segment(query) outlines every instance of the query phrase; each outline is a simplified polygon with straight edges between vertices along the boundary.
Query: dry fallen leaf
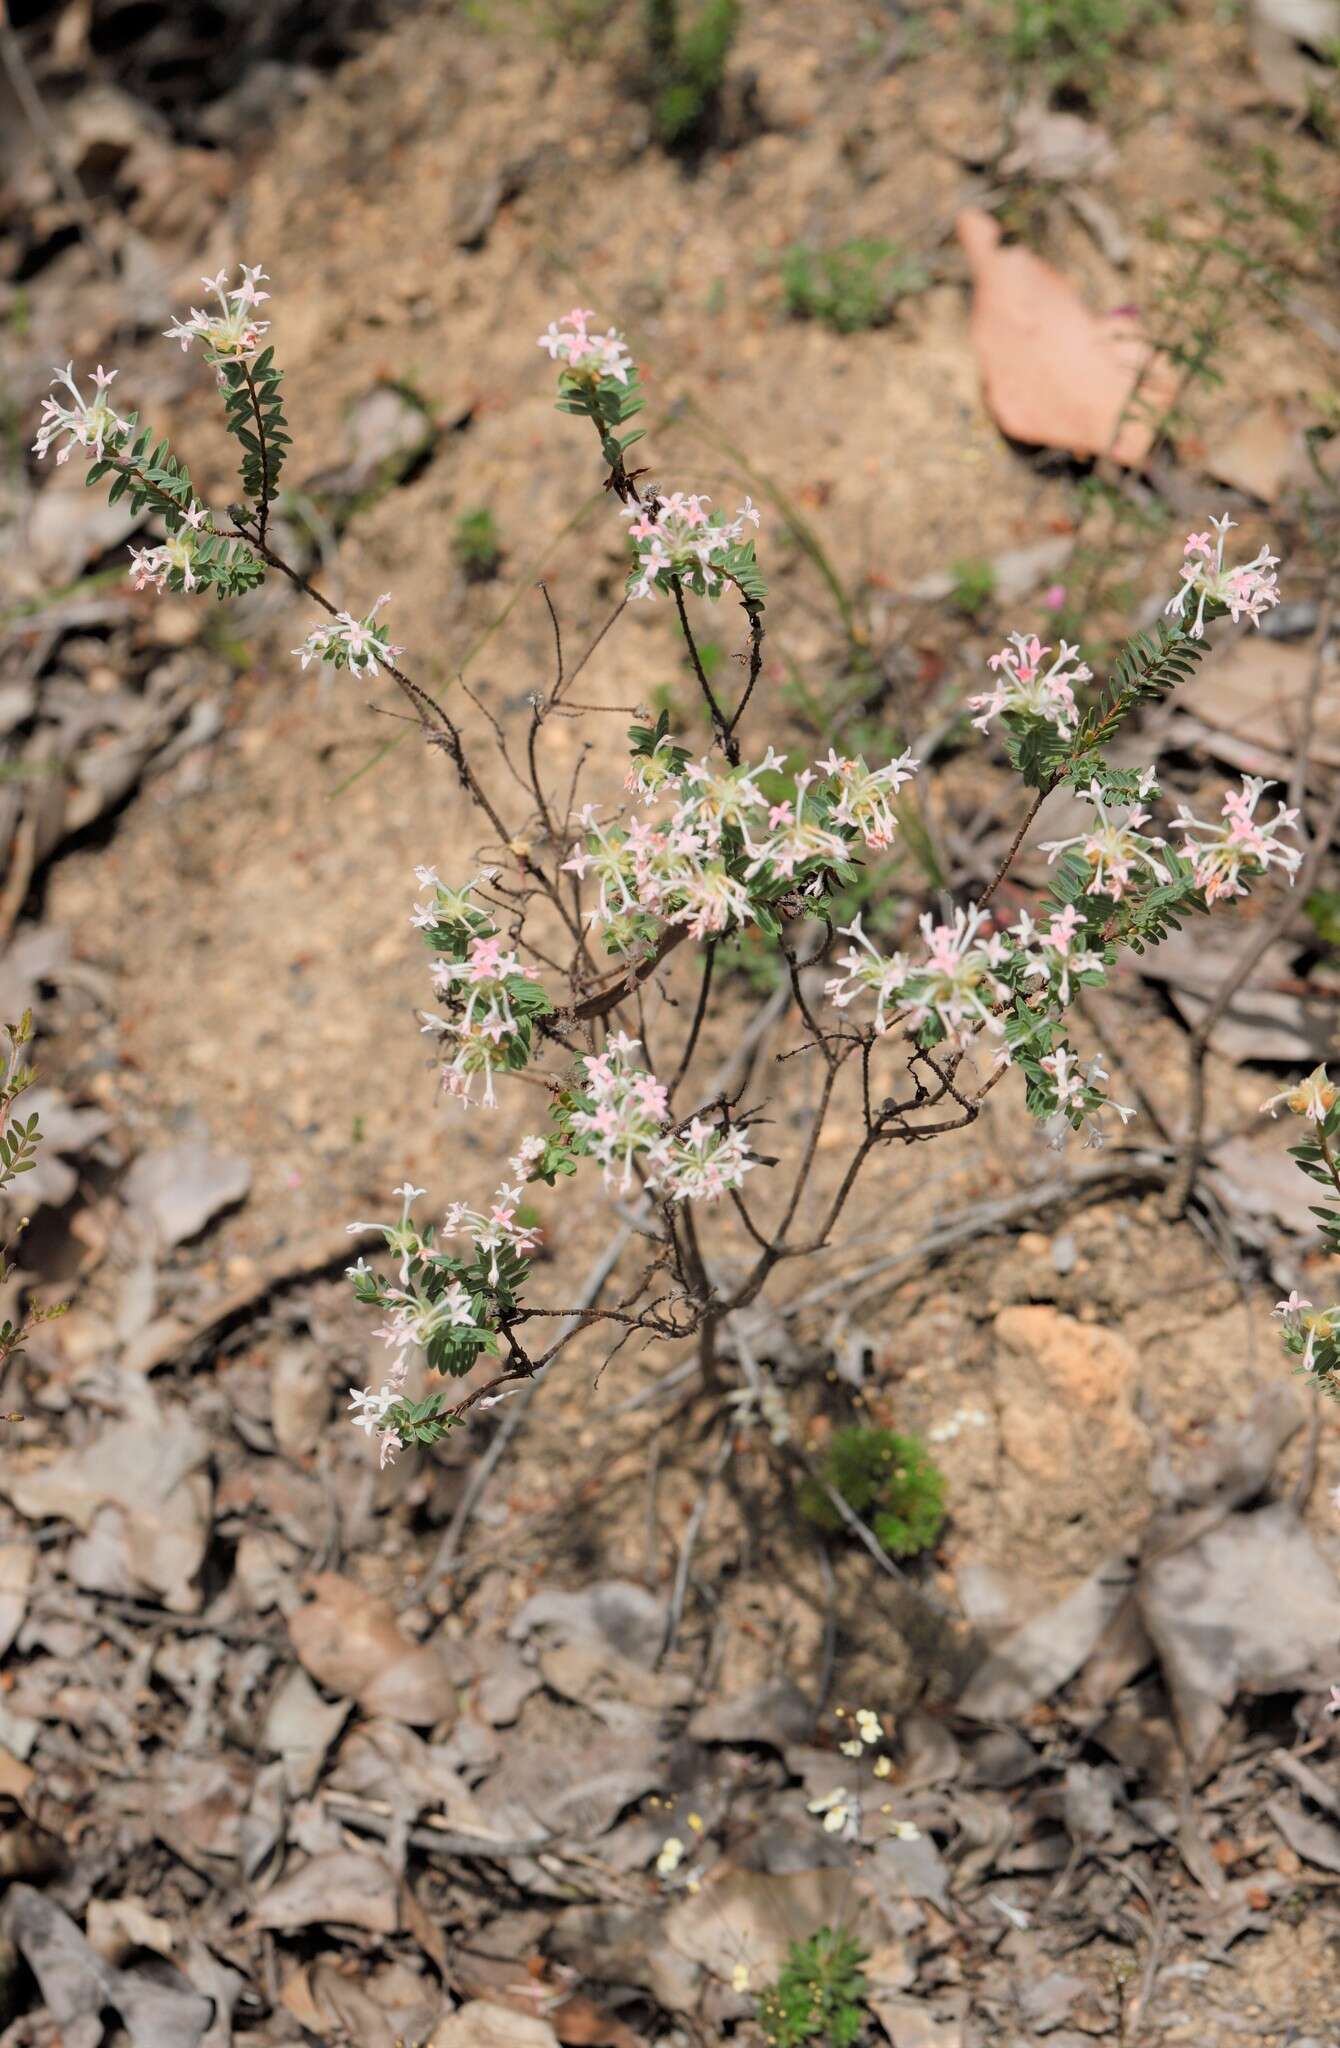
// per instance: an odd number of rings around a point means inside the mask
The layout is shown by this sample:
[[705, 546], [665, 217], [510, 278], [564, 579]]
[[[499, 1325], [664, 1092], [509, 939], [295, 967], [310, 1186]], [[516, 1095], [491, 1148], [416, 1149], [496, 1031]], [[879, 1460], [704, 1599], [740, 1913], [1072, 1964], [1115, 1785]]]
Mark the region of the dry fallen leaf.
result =
[[728, 1984], [741, 1963], [748, 1969], [752, 1982], [765, 1983], [781, 1969], [792, 1942], [807, 1940], [823, 1925], [849, 1927], [868, 1948], [887, 1940], [887, 1928], [864, 1883], [849, 1868], [827, 1867], [776, 1874], [730, 1869], [694, 1895], [679, 1900], [664, 1914], [663, 1937], [674, 1949]]
[[253, 1912], [254, 1926], [281, 1931], [307, 1926], [328, 1924], [357, 1927], [379, 1934], [393, 1934], [399, 1927], [398, 1881], [386, 1862], [376, 1854], [337, 1849], [316, 1855], [285, 1876], [266, 1893]]
[[171, 1922], [153, 1914], [143, 1899], [134, 1896], [109, 1900], [91, 1899], [86, 1909], [86, 1933], [90, 1946], [110, 1964], [119, 1965], [136, 1949], [149, 1949], [170, 1960], [175, 1952]]
[[1323, 95], [1333, 74], [1319, 59], [1340, 41], [1340, 0], [1251, 0], [1249, 19], [1249, 42], [1253, 63], [1271, 101], [1299, 113], [1306, 113], [1318, 95]]
[[371, 1973], [360, 1967], [355, 1975], [336, 1958], [323, 1958], [294, 1972], [284, 1983], [279, 1999], [284, 2007], [307, 2033], [335, 2048], [354, 2041], [361, 2048], [405, 2048], [405, 2044], [425, 2042], [445, 2002], [441, 1994], [397, 1964]]
[[180, 1410], [159, 1408], [146, 1386], [127, 1387], [129, 1416], [80, 1448], [39, 1467], [9, 1471], [1, 1483], [19, 1512], [31, 1519], [60, 1517], [85, 1532], [83, 1545], [72, 1546], [67, 1563], [77, 1582], [112, 1592], [152, 1590], [175, 1612], [194, 1612], [200, 1600], [193, 1582], [208, 1543], [210, 1487], [201, 1467], [209, 1455], [209, 1440]]
[[102, 2014], [108, 2007], [120, 2015], [133, 2048], [197, 2048], [215, 2016], [214, 1999], [197, 1993], [177, 1971], [151, 1975], [146, 1971], [116, 1969], [95, 1952], [76, 1925], [51, 1899], [26, 1885], [13, 1885], [6, 1898], [3, 1931], [21, 1952], [37, 1980], [43, 2002], [60, 2027], [63, 2040], [71, 2044], [84, 2039], [93, 2048], [103, 2040]]
[[1058, 184], [1079, 178], [1108, 175], [1116, 166], [1116, 154], [1105, 130], [1073, 113], [1053, 109], [1038, 99], [1023, 104], [1013, 113], [1011, 147], [997, 168], [1007, 178], [1029, 177], [1035, 181]]
[[415, 1643], [401, 1631], [394, 1609], [348, 1579], [326, 1572], [310, 1581], [311, 1601], [288, 1617], [290, 1633], [298, 1658], [316, 1681], [343, 1697], [354, 1699], [367, 1713], [416, 1726], [431, 1725], [456, 1718], [455, 1693], [442, 1658], [431, 1645]]
[[[1233, 742], [1233, 765], [1244, 765], [1242, 748], [1258, 749], [1261, 773], [1277, 772], [1277, 764], [1292, 763], [1306, 726], [1307, 705], [1317, 674], [1318, 652], [1307, 644], [1290, 644], [1252, 633], [1224, 646], [1205, 669], [1191, 677], [1178, 691], [1178, 708], [1208, 728], [1207, 743], [1213, 751], [1219, 738]], [[1322, 666], [1313, 712], [1314, 726], [1309, 747], [1313, 761], [1326, 767], [1340, 767], [1340, 667], [1333, 654]]]
[[137, 1217], [152, 1228], [159, 1242], [167, 1249], [196, 1236], [216, 1214], [244, 1199], [251, 1188], [251, 1164], [243, 1157], [217, 1152], [201, 1139], [190, 1139], [137, 1157], [127, 1173], [121, 1191], [126, 1204]]
[[427, 2048], [559, 2048], [558, 2038], [547, 2021], [476, 1999], [440, 2022]]
[[37, 1553], [34, 1545], [21, 1541], [0, 1544], [0, 1656], [9, 1648], [22, 1624], [33, 1579]]
[[1291, 1505], [1283, 1501], [1252, 1512], [1231, 1514], [1196, 1541], [1150, 1561], [1141, 1575], [1141, 1616], [1158, 1652], [1184, 1746], [1193, 1763], [1206, 1755], [1238, 1693], [1258, 1695], [1324, 1689], [1333, 1674], [1335, 1647], [1340, 1640], [1340, 1596], [1333, 1573]]
[[301, 1668], [292, 1667], [282, 1681], [267, 1710], [262, 1736], [263, 1747], [282, 1758], [286, 1787], [291, 1797], [305, 1796], [313, 1790], [327, 1752], [350, 1713], [347, 1703], [326, 1704]]
[[1122, 1558], [1111, 1558], [1056, 1606], [1051, 1607], [1008, 1635], [977, 1668], [956, 1705], [959, 1712], [971, 1718], [990, 1721], [1012, 1721], [1065, 1684], [1085, 1661], [1124, 1599], [1131, 1576]]
[[[1109, 456], [1125, 466], [1138, 466], [1148, 456], [1154, 439], [1151, 422], [1172, 399], [1171, 374], [1124, 314], [1103, 318], [1089, 311], [1073, 286], [1052, 267], [1023, 246], [1003, 247], [998, 222], [979, 209], [967, 209], [958, 216], [957, 231], [973, 277], [971, 333], [986, 401], [1001, 430], [1018, 441], [1066, 450], [1076, 456]], [[1122, 420], [1139, 379], [1139, 403]]]

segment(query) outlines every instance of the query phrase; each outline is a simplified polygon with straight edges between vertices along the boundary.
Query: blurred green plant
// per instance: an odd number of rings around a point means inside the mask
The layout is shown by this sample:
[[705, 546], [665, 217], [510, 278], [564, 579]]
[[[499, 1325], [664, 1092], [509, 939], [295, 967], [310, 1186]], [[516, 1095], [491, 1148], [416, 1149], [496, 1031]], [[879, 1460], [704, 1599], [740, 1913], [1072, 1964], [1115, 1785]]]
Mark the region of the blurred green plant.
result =
[[867, 1522], [882, 1547], [893, 1557], [911, 1557], [933, 1546], [945, 1521], [944, 1477], [918, 1438], [857, 1424], [836, 1431], [826, 1447], [814, 1474], [803, 1481], [799, 1493], [799, 1506], [805, 1518], [824, 1532], [838, 1534], [846, 1524], [824, 1487], [838, 1494], [852, 1511]]
[[949, 601], [954, 610], [966, 617], [974, 617], [988, 605], [995, 593], [996, 577], [993, 565], [988, 560], [964, 558], [953, 562], [950, 573], [955, 578]]
[[845, 1931], [822, 1927], [807, 1941], [793, 1941], [783, 1968], [775, 1983], [760, 1995], [757, 2015], [770, 2048], [853, 2048], [866, 2024], [868, 1986], [860, 1968], [867, 1956], [857, 1940]]
[[708, 142], [718, 121], [727, 63], [741, 21], [739, 0], [700, 0], [687, 12], [679, 0], [642, 0], [642, 48], [637, 59], [641, 92], [650, 110], [655, 138], [665, 151], [690, 153]]
[[1053, 97], [1078, 99], [1092, 105], [1106, 97], [1112, 66], [1135, 36], [1169, 15], [1169, 0], [1004, 0], [1006, 53], [1010, 64], [1034, 74]]
[[1340, 951], [1340, 890], [1317, 889], [1309, 894], [1303, 905], [1304, 913], [1321, 943], [1330, 950]]
[[780, 271], [787, 312], [794, 318], [819, 320], [841, 333], [854, 333], [890, 322], [901, 299], [926, 289], [931, 279], [925, 265], [895, 244], [881, 239], [864, 237], [852, 239], [827, 250], [798, 242], [784, 253]]
[[497, 525], [491, 510], [485, 506], [465, 511], [455, 522], [451, 543], [454, 556], [468, 580], [475, 582], [489, 581], [496, 576], [502, 563], [504, 553]]

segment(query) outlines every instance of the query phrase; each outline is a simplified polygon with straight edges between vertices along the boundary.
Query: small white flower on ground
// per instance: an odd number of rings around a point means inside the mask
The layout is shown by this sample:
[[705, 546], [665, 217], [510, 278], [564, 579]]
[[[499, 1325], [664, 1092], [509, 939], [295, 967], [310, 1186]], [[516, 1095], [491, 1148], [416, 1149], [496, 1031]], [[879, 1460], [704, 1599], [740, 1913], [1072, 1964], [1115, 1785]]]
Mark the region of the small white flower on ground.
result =
[[858, 1832], [860, 1815], [859, 1800], [844, 1787], [839, 1787], [807, 1804], [807, 1812], [820, 1817], [825, 1832], [851, 1838]]

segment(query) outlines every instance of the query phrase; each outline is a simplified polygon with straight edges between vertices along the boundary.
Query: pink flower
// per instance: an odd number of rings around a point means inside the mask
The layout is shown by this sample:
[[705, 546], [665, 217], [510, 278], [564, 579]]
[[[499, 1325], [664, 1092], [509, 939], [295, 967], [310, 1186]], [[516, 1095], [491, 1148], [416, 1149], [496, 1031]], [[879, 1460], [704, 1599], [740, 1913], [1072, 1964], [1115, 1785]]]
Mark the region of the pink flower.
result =
[[[1222, 825], [1198, 820], [1185, 805], [1179, 806], [1177, 823], [1186, 836], [1181, 854], [1193, 863], [1196, 883], [1210, 902], [1247, 893], [1241, 874], [1255, 875], [1277, 865], [1286, 871], [1291, 882], [1303, 860], [1300, 849], [1283, 841], [1278, 835], [1295, 830], [1299, 812], [1280, 804], [1271, 820], [1257, 820], [1256, 808], [1265, 790], [1275, 785], [1265, 778], [1244, 776], [1242, 790], [1227, 790], [1221, 810]], [[1194, 833], [1207, 835], [1196, 840]]]
[[629, 533], [637, 557], [629, 588], [629, 597], [651, 599], [656, 588], [668, 588], [668, 578], [678, 577], [701, 594], [712, 594], [721, 581], [720, 572], [732, 549], [742, 544], [746, 523], [758, 527], [761, 516], [748, 497], [731, 522], [708, 512], [709, 498], [677, 491], [646, 506], [624, 506], [620, 514], [630, 520]]
[[389, 668], [404, 649], [389, 642], [387, 628], [376, 621], [375, 615], [391, 598], [387, 591], [379, 596], [362, 621], [347, 612], [338, 613], [333, 623], [314, 628], [302, 645], [290, 651], [299, 658], [304, 671], [313, 660], [327, 662], [338, 669], [347, 667], [356, 675], [371, 679], [377, 672], [379, 662]]
[[166, 338], [179, 339], [184, 352], [196, 338], [205, 344], [206, 360], [216, 364], [224, 360], [243, 360], [256, 354], [270, 323], [253, 319], [253, 309], [271, 296], [257, 289], [257, 281], [267, 276], [260, 267], [241, 266], [243, 285], [228, 291], [226, 270], [202, 281], [218, 300], [218, 313], [192, 308], [189, 318], [164, 331]]
[[990, 923], [989, 914], [975, 905], [954, 909], [952, 923], [935, 923], [930, 913], [923, 914], [919, 924], [928, 950], [926, 962], [912, 965], [900, 988], [900, 1010], [917, 1030], [935, 1017], [948, 1040], [966, 1048], [978, 1028], [1000, 1035], [1004, 1026], [995, 1011], [1010, 995], [998, 972], [1011, 957], [1010, 943], [999, 933], [988, 938], [980, 936]]
[[590, 309], [576, 308], [553, 323], [537, 340], [555, 362], [560, 360], [566, 372], [597, 381], [609, 377], [626, 386], [634, 364], [622, 338], [613, 328], [603, 335], [591, 334], [588, 324], [595, 316]]
[[988, 666], [999, 674], [994, 691], [969, 698], [967, 708], [982, 711], [972, 722], [979, 730], [987, 730], [993, 717], [1002, 714], [1039, 718], [1054, 724], [1062, 738], [1071, 736], [1079, 719], [1072, 685], [1090, 680], [1092, 671], [1078, 659], [1079, 648], [1060, 641], [1058, 657], [1044, 673], [1042, 663], [1051, 650], [1036, 637], [1017, 634], [1009, 635], [1010, 645], [989, 659]]
[[1226, 535], [1236, 524], [1225, 516], [1211, 519], [1215, 540], [1207, 533], [1191, 533], [1185, 542], [1181, 587], [1165, 608], [1166, 613], [1182, 617], [1192, 596], [1197, 599], [1193, 622], [1189, 628], [1190, 637], [1203, 638], [1206, 604], [1226, 609], [1235, 624], [1242, 615], [1258, 626], [1264, 612], [1281, 601], [1274, 572], [1280, 559], [1270, 554], [1265, 544], [1251, 561], [1225, 570], [1223, 557]]
[[51, 381], [53, 390], [59, 383], [67, 387], [75, 403], [66, 406], [50, 395], [45, 399], [33, 451], [42, 460], [57, 436], [68, 437], [56, 456], [58, 466], [64, 464], [75, 446], [84, 450], [97, 461], [103, 459], [110, 441], [113, 450], [130, 428], [115, 412], [105, 396], [118, 372], [105, 372], [100, 363], [93, 374], [94, 396], [86, 401], [74, 380], [72, 362], [63, 370], [55, 369]]
[[[1156, 851], [1166, 844], [1160, 837], [1144, 837], [1139, 828], [1149, 821], [1151, 815], [1141, 804], [1125, 805], [1112, 802], [1096, 778], [1082, 796], [1094, 806], [1098, 822], [1091, 830], [1059, 842], [1044, 843], [1041, 849], [1052, 863], [1060, 853], [1076, 847], [1093, 871], [1086, 893], [1120, 900], [1139, 866], [1163, 883], [1169, 880], [1168, 870], [1156, 857]], [[1142, 793], [1152, 788], [1154, 772], [1151, 768], [1140, 784]]]
[[1064, 606], [1067, 594], [1067, 585], [1060, 583], [1054, 583], [1047, 588], [1042, 597], [1042, 603], [1045, 608], [1053, 612], [1058, 611]]

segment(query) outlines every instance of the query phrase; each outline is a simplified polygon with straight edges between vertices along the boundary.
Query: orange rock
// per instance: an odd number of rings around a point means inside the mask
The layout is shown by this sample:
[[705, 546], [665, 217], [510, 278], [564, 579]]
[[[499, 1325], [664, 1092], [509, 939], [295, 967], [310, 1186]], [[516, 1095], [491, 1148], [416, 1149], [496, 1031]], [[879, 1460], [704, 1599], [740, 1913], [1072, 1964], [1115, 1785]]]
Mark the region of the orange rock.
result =
[[[1041, 258], [1022, 246], [1002, 247], [999, 223], [980, 209], [966, 209], [957, 217], [957, 233], [968, 260], [974, 287], [970, 329], [987, 406], [1004, 432], [1019, 441], [1066, 450], [1077, 456], [1109, 456], [1127, 467], [1138, 467], [1150, 453], [1157, 416], [1170, 404], [1175, 385], [1171, 367], [1155, 355], [1128, 315], [1097, 316], [1086, 307], [1072, 284]], [[1139, 402], [1124, 416], [1139, 381]]]
[[1068, 1561], [1080, 1570], [1089, 1566], [1117, 1534], [1136, 1527], [1145, 1513], [1149, 1434], [1132, 1407], [1139, 1369], [1137, 1355], [1121, 1335], [1102, 1326], [1083, 1323], [1047, 1304], [1008, 1306], [996, 1316], [993, 1328], [1000, 1344], [996, 1375], [1002, 1449], [1029, 1484], [1009, 1488], [1015, 1520], [1037, 1537], [1072, 1553]]

